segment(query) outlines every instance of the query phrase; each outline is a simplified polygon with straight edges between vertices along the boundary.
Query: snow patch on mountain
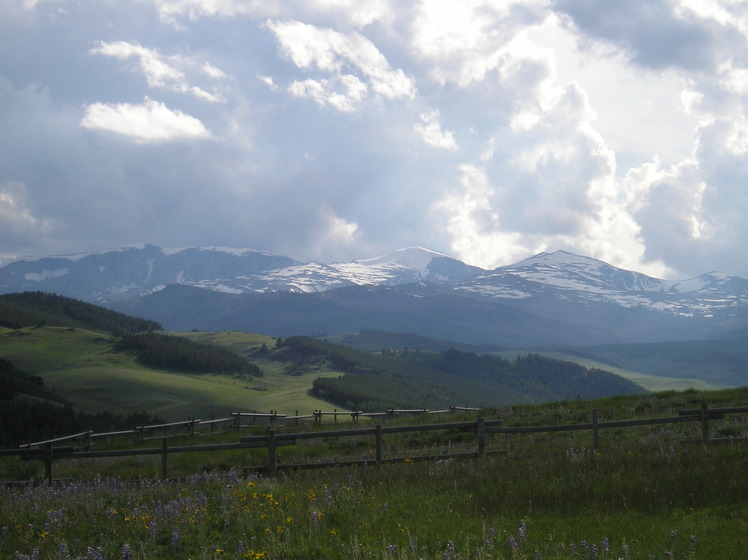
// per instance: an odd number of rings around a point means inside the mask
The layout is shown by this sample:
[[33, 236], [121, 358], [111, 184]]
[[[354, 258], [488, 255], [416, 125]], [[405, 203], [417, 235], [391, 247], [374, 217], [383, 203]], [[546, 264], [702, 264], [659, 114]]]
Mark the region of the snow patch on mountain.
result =
[[61, 268], [53, 270], [49, 270], [45, 268], [40, 272], [31, 272], [24, 274], [24, 278], [31, 281], [38, 282], [52, 278], [57, 278], [67, 274], [69, 268]]

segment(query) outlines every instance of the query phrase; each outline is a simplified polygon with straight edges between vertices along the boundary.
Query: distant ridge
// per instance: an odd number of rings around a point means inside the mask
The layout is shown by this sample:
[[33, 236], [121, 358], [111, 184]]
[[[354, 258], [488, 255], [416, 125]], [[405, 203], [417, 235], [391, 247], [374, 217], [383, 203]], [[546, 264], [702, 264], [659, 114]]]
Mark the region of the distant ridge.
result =
[[472, 344], [590, 345], [595, 344], [689, 340], [731, 336], [748, 330], [748, 280], [722, 273], [710, 273], [686, 280], [664, 280], [615, 267], [602, 261], [562, 251], [540, 253], [520, 262], [490, 270], [473, 267], [442, 253], [416, 246], [346, 263], [302, 263], [281, 255], [250, 249], [231, 249], [222, 247], [167, 249], [147, 245], [94, 254], [19, 260], [0, 267], [0, 293], [40, 291], [62, 294], [161, 322], [166, 329], [235, 329], [281, 335], [327, 332], [334, 335], [376, 329], [403, 332]]

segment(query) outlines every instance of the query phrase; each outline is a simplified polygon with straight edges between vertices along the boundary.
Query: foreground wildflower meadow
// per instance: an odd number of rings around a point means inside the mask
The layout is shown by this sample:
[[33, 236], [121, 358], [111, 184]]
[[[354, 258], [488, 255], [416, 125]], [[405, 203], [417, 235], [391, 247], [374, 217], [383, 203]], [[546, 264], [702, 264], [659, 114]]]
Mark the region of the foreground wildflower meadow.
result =
[[94, 476], [86, 480], [0, 488], [0, 558], [73, 560], [180, 559], [475, 559], [727, 559], [748, 558], [748, 448], [743, 445], [673, 446], [655, 436], [636, 445], [591, 451], [546, 443], [530, 452], [519, 447], [481, 460], [400, 463], [392, 465], [284, 472], [273, 478], [247, 475], [238, 470], [212, 472], [164, 482], [151, 479]]

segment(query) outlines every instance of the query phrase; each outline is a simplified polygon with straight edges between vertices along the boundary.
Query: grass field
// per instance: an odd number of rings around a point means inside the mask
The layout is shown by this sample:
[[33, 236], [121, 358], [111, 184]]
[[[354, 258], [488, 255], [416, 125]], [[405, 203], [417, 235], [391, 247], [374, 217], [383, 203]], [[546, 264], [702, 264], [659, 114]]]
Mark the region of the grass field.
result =
[[[275, 411], [290, 415], [298, 411], [308, 413], [330, 406], [308, 394], [313, 378], [340, 373], [324, 370], [299, 376], [284, 375], [281, 365], [268, 361], [257, 360], [265, 375], [261, 378], [233, 378], [228, 376], [183, 374], [149, 369], [137, 364], [129, 355], [112, 352], [112, 340], [105, 335], [85, 330], [51, 327], [41, 327], [12, 331], [6, 329], [0, 333], [0, 354], [28, 373], [42, 377], [48, 389], [53, 389], [66, 398], [75, 406], [90, 412], [110, 411], [118, 415], [144, 411], [169, 421], [226, 416], [234, 411]], [[191, 333], [189, 337], [207, 342], [217, 337], [227, 346], [241, 354], [261, 347], [263, 343], [275, 344], [273, 338], [240, 333]]]
[[[333, 468], [311, 471], [283, 471], [278, 477], [242, 476], [240, 468], [253, 458], [243, 452], [214, 463], [216, 471], [201, 468], [216, 458], [192, 454], [179, 468], [188, 468], [177, 481], [161, 482], [142, 472], [157, 472], [157, 458], [150, 466], [127, 460], [90, 460], [67, 468], [74, 481], [50, 486], [0, 488], [0, 557], [13, 559], [110, 560], [133, 559], [363, 559], [400, 560], [526, 559], [729, 560], [748, 557], [748, 446], [739, 442], [720, 444], [682, 443], [695, 426], [647, 426], [606, 432], [597, 451], [589, 448], [589, 434], [562, 433], [494, 435], [489, 445], [505, 451], [478, 461], [401, 462], [381, 467]], [[711, 406], [745, 406], [748, 389], [707, 393], [693, 391], [519, 407], [486, 412], [503, 415], [509, 425], [549, 424], [580, 421], [594, 406], [605, 419], [669, 416], [704, 400]], [[288, 453], [335, 453], [341, 442], [333, 440], [315, 448], [285, 448]], [[748, 435], [746, 421], [727, 418], [713, 428], [729, 427], [734, 435]], [[395, 452], [403, 456], [425, 442], [403, 436]]]

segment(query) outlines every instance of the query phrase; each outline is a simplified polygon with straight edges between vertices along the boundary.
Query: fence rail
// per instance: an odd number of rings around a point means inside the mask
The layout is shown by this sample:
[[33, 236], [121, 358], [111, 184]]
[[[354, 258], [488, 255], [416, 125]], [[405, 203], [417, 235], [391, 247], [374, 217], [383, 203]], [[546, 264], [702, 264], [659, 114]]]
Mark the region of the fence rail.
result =
[[[705, 443], [721, 441], [745, 441], [746, 438], [715, 439], [710, 437], [710, 420], [721, 419], [728, 414], [747, 414], [748, 407], [710, 408], [705, 404], [699, 409], [683, 410], [675, 417], [628, 420], [599, 421], [597, 409], [591, 409], [591, 421], [586, 423], [540, 426], [505, 426], [502, 419], [488, 420], [481, 416], [474, 421], [389, 426], [380, 424], [364, 427], [335, 430], [320, 430], [301, 432], [278, 432], [273, 424], [269, 425], [265, 434], [244, 436], [238, 442], [195, 445], [169, 445], [168, 437], [162, 436], [160, 447], [132, 449], [92, 450], [88, 446], [91, 438], [125, 434], [142, 434], [146, 429], [160, 429], [186, 426], [190, 429], [203, 422], [199, 420], [141, 427], [134, 430], [101, 434], [87, 432], [25, 445], [21, 449], [0, 450], [0, 456], [17, 456], [24, 460], [44, 460], [45, 480], [53, 481], [53, 464], [55, 460], [161, 455], [161, 479], [168, 479], [169, 455], [179, 453], [202, 452], [260, 448], [268, 449], [267, 465], [263, 467], [249, 467], [244, 470], [264, 471], [274, 476], [280, 468], [313, 468], [337, 465], [381, 464], [405, 460], [429, 460], [437, 458], [482, 457], [497, 450], [487, 450], [487, 434], [512, 434], [549, 433], [567, 431], [591, 431], [592, 449], [599, 448], [599, 431], [605, 429], [683, 423], [699, 423], [700, 437], [696, 439]], [[374, 438], [375, 459], [366, 460], [338, 460], [333, 463], [293, 464], [279, 465], [277, 452], [279, 447], [295, 445], [301, 440], [369, 436]], [[456, 431], [475, 433], [475, 451], [405, 458], [401, 457], [385, 458], [383, 441], [386, 434], [432, 431]], [[273, 413], [234, 413], [232, 418], [206, 421], [212, 423], [232, 421], [251, 415], [255, 418], [297, 419], [302, 417], [287, 417]], [[58, 446], [54, 444], [79, 440], [86, 442], [84, 447]], [[309, 417], [317, 419], [317, 411]], [[416, 411], [398, 411], [408, 413]]]

